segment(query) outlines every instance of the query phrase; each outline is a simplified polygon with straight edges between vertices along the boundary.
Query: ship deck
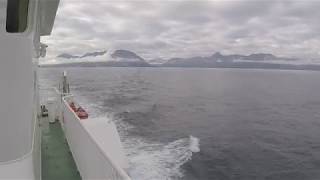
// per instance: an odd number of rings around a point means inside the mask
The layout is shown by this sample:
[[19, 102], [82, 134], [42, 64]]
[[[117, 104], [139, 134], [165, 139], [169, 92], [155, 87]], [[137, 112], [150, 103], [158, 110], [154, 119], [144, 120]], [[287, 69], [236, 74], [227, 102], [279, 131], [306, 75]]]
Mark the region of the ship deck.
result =
[[51, 124], [48, 123], [48, 119], [44, 118], [42, 122], [42, 137], [41, 153], [42, 165], [42, 180], [81, 180], [81, 178], [75, 163], [68, 145], [64, 135], [64, 133], [59, 122]]

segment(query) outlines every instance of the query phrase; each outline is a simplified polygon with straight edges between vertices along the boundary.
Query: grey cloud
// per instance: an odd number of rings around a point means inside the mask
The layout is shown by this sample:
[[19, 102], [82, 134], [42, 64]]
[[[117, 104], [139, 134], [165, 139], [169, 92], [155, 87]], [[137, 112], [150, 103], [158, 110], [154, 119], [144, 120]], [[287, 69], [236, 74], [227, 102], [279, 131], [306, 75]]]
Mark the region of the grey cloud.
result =
[[245, 54], [256, 52], [274, 53], [279, 56], [295, 56], [303, 58], [320, 58], [320, 52], [320, 1], [258, 1], [250, 0], [228, 1], [184, 1], [180, 0], [170, 1], [158, 1], [154, 0], [144, 1], [114, 1], [94, 0], [90, 1], [78, 0], [64, 0], [59, 9], [54, 30], [52, 36], [43, 38], [43, 41], [49, 45], [48, 58], [54, 58], [58, 53], [66, 52], [78, 54], [99, 49], [120, 48], [132, 50], [147, 58], [168, 58], [178, 56], [182, 57], [207, 55], [219, 51], [226, 53], [241, 53]]
[[240, 25], [249, 21], [250, 19], [258, 17], [262, 17], [266, 16], [270, 13], [272, 13], [272, 11], [273, 7], [277, 6], [278, 2], [279, 1], [268, 1], [264, 0], [260, 1], [254, 1], [251, 0], [247, 1], [226, 1], [223, 5], [221, 9], [218, 9], [218, 11], [221, 15], [223, 17], [228, 21], [235, 24], [239, 24]]

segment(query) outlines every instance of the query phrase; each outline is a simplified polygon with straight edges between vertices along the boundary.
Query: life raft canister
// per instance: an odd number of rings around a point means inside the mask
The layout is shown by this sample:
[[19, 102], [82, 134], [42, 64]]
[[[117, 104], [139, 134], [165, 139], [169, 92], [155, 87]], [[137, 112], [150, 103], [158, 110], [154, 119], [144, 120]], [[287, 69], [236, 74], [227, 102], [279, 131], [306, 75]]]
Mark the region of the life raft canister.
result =
[[72, 103], [69, 103], [70, 108], [75, 112], [77, 111], [77, 109], [74, 103], [75, 102], [70, 102]]
[[77, 116], [81, 119], [87, 119], [88, 118], [88, 114], [80, 105], [76, 112]]
[[69, 105], [70, 107], [76, 114], [80, 119], [87, 119], [88, 117], [88, 113], [80, 106], [77, 108], [74, 102], [70, 102]]

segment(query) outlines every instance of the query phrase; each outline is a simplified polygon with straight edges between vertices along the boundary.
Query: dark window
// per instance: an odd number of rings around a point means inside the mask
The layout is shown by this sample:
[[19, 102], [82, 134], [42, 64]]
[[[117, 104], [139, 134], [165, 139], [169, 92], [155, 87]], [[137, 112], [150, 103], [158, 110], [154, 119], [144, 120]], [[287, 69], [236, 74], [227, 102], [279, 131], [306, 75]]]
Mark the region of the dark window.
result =
[[27, 27], [28, 15], [28, 10], [29, 0], [8, 0], [7, 5], [7, 11], [6, 28], [7, 32], [14, 33], [23, 32], [25, 31]]

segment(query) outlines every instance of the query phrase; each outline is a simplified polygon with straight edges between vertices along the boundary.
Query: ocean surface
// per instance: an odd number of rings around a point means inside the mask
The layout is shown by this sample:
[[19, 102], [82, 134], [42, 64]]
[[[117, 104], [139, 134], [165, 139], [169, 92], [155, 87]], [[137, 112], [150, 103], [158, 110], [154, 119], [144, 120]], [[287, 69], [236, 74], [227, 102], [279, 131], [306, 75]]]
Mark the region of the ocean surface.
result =
[[[306, 71], [236, 69], [158, 68], [112, 68], [66, 68], [69, 78], [71, 90], [83, 106], [88, 109], [91, 117], [109, 118], [116, 122], [130, 165], [129, 174], [135, 180], [174, 180], [178, 179], [187, 180], [320, 180], [320, 72]], [[39, 74], [42, 88], [57, 86], [64, 68], [41, 68]]]

